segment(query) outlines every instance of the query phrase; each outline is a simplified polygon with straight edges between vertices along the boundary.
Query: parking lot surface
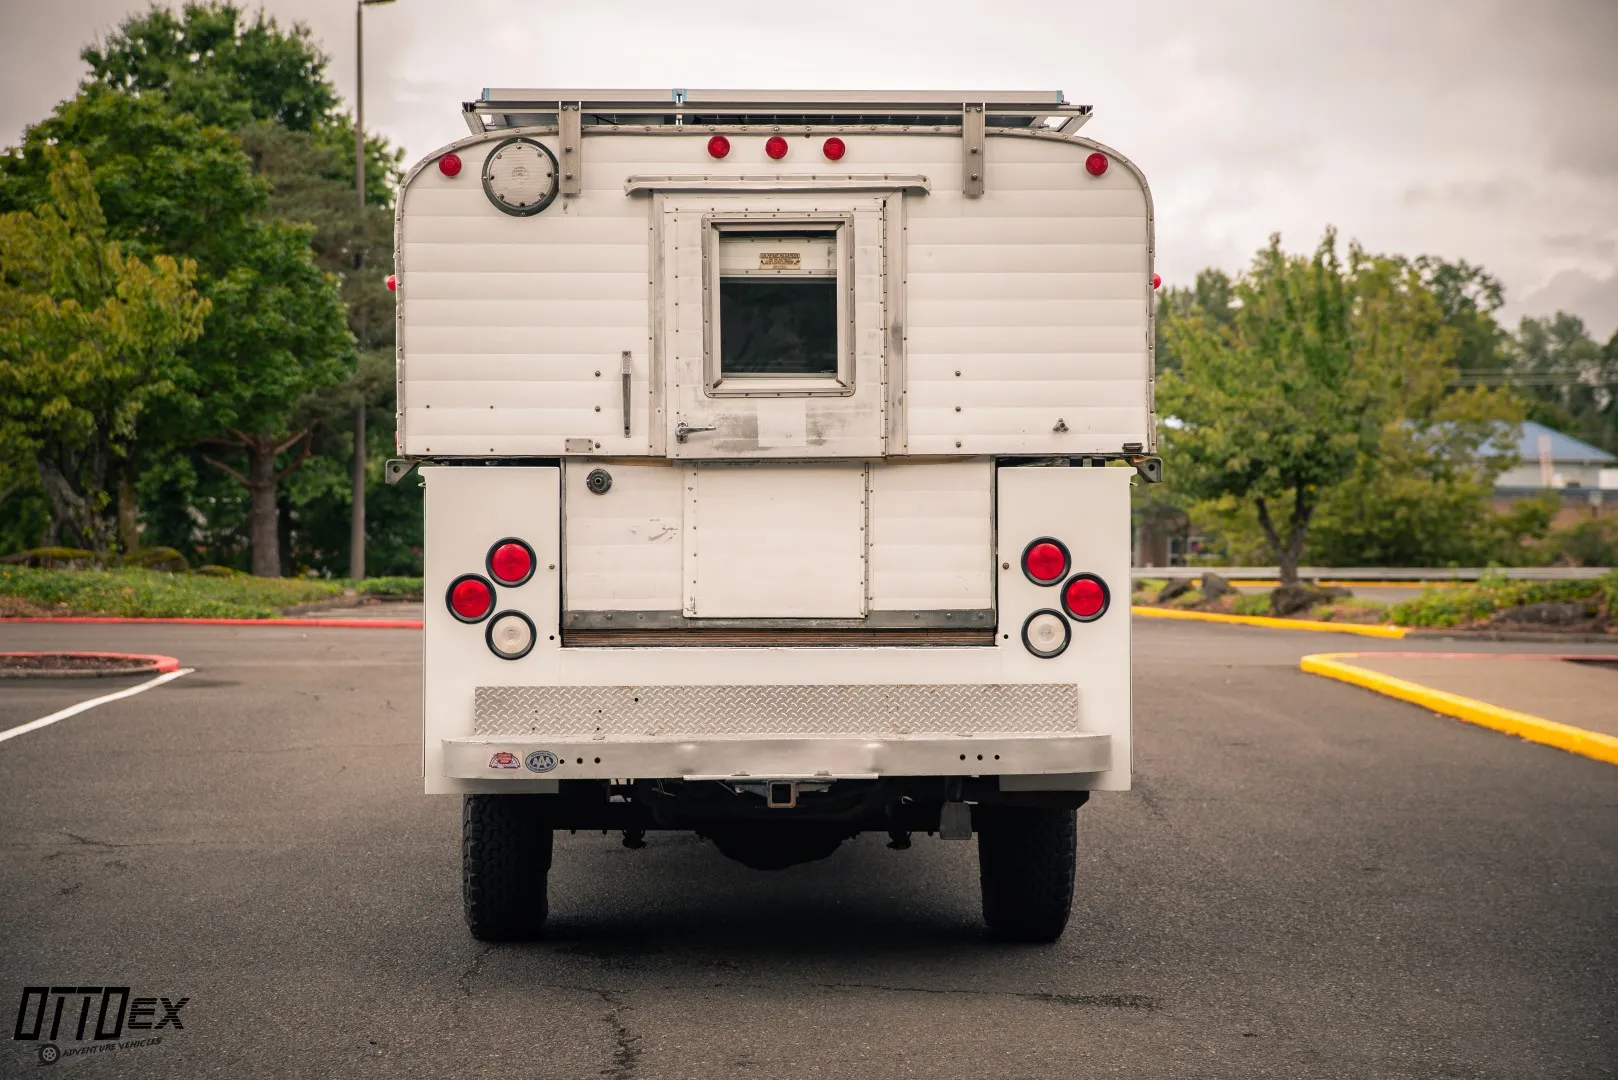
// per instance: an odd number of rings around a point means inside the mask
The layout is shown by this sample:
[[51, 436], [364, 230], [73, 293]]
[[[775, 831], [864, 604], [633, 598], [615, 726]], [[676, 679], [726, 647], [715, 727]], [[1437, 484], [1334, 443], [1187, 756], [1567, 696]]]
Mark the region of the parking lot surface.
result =
[[[1137, 621], [1135, 790], [1096, 798], [1080, 814], [1080, 888], [1068, 934], [1054, 947], [1003, 946], [980, 931], [974, 843], [921, 837], [904, 853], [863, 835], [827, 861], [769, 874], [745, 870], [692, 836], [653, 833], [639, 852], [601, 834], [560, 837], [552, 877], [552, 936], [540, 944], [490, 947], [471, 940], [460, 918], [458, 800], [420, 795], [419, 640], [414, 632], [13, 624], [0, 626], [0, 649], [118, 649], [176, 655], [194, 674], [0, 743], [0, 999], [13, 1010], [26, 986], [129, 986], [135, 996], [183, 998], [182, 1028], [140, 1033], [162, 1041], [67, 1057], [53, 1067], [82, 1076], [995, 1077], [1586, 1077], [1618, 1075], [1618, 768], [1459, 723], [1297, 670], [1298, 657], [1335, 646], [1314, 633]], [[0, 730], [141, 680], [0, 683]], [[0, 1045], [0, 1075], [39, 1075], [35, 1042]]]

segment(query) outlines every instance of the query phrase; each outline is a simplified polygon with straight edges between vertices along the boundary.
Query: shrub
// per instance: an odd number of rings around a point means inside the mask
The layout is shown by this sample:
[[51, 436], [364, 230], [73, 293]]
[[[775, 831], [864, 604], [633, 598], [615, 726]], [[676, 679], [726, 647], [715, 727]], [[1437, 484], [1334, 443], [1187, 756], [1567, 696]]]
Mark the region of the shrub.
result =
[[10, 566], [0, 571], [0, 597], [10, 597], [16, 602], [8, 607], [24, 607], [43, 614], [155, 617], [273, 618], [281, 609], [342, 595], [342, 586], [336, 582], [254, 577], [243, 573], [222, 577], [200, 574], [174, 574], [142, 569], [89, 570], [48, 570]]
[[365, 579], [354, 583], [354, 587], [360, 596], [393, 597], [420, 597], [423, 592], [423, 579], [419, 577], [387, 576]]
[[1614, 611], [1613, 598], [1618, 595], [1618, 570], [1597, 579], [1562, 581], [1533, 581], [1513, 580], [1492, 572], [1475, 583], [1424, 588], [1417, 597], [1395, 605], [1390, 613], [1394, 623], [1410, 626], [1450, 627], [1481, 622], [1505, 609], [1541, 602], [1570, 602], [1599, 597], [1606, 599], [1608, 613]]

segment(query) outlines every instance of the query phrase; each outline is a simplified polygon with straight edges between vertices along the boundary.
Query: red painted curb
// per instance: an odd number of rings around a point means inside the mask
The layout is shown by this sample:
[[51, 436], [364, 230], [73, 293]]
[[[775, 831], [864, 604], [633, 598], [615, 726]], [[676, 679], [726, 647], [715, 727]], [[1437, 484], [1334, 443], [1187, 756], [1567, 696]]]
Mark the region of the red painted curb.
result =
[[179, 670], [180, 662], [174, 657], [155, 654], [134, 654], [115, 652], [85, 651], [80, 650], [68, 651], [55, 650], [38, 651], [9, 650], [4, 652], [0, 652], [0, 656], [62, 656], [69, 657], [119, 659], [134, 662], [146, 662], [151, 665], [150, 670], [154, 673], [162, 674]]
[[144, 618], [88, 616], [0, 617], [0, 624], [21, 623], [111, 624], [306, 627], [361, 629], [394, 629], [403, 630], [422, 629], [422, 620], [354, 619], [317, 619], [295, 618], [273, 619], [199, 618]]

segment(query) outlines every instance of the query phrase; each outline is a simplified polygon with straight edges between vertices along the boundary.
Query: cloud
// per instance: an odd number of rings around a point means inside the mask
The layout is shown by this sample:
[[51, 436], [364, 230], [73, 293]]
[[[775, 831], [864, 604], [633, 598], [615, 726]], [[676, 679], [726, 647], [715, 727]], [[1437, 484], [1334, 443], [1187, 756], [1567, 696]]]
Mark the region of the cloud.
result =
[[1550, 315], [1560, 310], [1579, 315], [1584, 321], [1593, 338], [1602, 342], [1618, 331], [1618, 268], [1604, 277], [1598, 277], [1576, 268], [1558, 273], [1545, 286], [1526, 295], [1519, 304], [1510, 305], [1515, 315]]

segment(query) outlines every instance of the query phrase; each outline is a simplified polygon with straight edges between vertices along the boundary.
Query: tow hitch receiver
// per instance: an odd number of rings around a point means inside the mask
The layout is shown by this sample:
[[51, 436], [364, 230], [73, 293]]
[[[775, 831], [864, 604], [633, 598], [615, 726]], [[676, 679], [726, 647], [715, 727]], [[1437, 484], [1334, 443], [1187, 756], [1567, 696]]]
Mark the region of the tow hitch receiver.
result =
[[795, 782], [783, 781], [770, 781], [767, 787], [767, 805], [771, 808], [791, 808], [796, 806], [798, 793], [798, 786]]

